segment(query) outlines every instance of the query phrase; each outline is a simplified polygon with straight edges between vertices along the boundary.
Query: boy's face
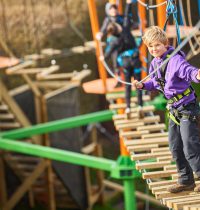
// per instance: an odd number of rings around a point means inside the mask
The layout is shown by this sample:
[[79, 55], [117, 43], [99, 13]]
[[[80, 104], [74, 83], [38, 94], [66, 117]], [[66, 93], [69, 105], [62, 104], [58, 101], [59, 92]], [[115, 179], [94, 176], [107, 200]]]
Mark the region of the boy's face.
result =
[[164, 44], [158, 41], [155, 41], [153, 42], [147, 46], [149, 51], [152, 56], [158, 58], [162, 56], [167, 50], [167, 46], [169, 45], [164, 45]]
[[113, 17], [117, 16], [118, 12], [117, 7], [115, 6], [111, 6], [111, 8], [109, 10], [109, 14], [112, 18]]

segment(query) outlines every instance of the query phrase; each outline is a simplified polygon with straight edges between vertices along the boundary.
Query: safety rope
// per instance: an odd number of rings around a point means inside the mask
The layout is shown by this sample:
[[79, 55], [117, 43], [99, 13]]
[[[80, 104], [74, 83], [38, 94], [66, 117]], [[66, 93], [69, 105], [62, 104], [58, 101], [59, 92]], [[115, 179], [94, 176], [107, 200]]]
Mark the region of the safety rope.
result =
[[156, 8], [165, 4], [167, 4], [167, 1], [154, 5], [150, 5], [145, 3], [140, 0], [138, 0], [136, 1], [142, 5], [143, 6], [147, 8], [145, 9], [152, 9]]
[[169, 18], [172, 14], [173, 15], [174, 23], [175, 21], [176, 31], [178, 44], [182, 43], [181, 42], [180, 33], [180, 31], [177, 18], [177, 9], [176, 5], [175, 0], [169, 0], [167, 1], [166, 16], [166, 20], [164, 26], [164, 31], [166, 31], [167, 24], [169, 20]]
[[[190, 1], [187, 0], [186, 4], [187, 2], [187, 11], [189, 26], [192, 27], [193, 26], [191, 14], [191, 8]], [[199, 40], [195, 35], [194, 37], [195, 41], [200, 47], [200, 43]]]
[[196, 25], [192, 31], [181, 43], [172, 53], [170, 57], [165, 60], [162, 64], [162, 65], [159, 66], [152, 72], [147, 76], [136, 84], [140, 84], [145, 81], [149, 78], [156, 72], [161, 68], [162, 68], [162, 66], [166, 65], [170, 58], [176, 54], [177, 54], [177, 52], [181, 50], [188, 42], [199, 30], [200, 26], [200, 20], [199, 20]]
[[119, 77], [114, 74], [108, 65], [104, 58], [104, 56], [103, 49], [103, 45], [101, 41], [99, 41], [99, 47], [100, 45], [99, 49], [100, 53], [100, 58], [102, 58], [104, 59], [100, 59], [107, 72], [110, 73], [108, 74], [117, 80], [117, 81], [123, 84], [130, 85], [131, 85], [133, 84], [125, 81], [124, 81]]
[[[186, 19], [183, 7], [182, 0], [179, 0], [179, 6], [182, 12], [181, 15], [182, 13], [183, 23], [186, 27]], [[191, 40], [189, 40], [189, 42], [192, 52], [195, 53], [195, 49], [193, 44]], [[184, 35], [186, 35], [185, 33]]]

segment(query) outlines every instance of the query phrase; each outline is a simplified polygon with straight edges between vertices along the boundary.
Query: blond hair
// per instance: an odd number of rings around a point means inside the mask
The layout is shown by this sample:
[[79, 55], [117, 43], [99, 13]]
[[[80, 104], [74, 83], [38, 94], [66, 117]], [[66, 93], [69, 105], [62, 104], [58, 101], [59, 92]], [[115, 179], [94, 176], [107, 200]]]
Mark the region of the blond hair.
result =
[[161, 27], [156, 26], [152, 26], [146, 30], [142, 38], [143, 42], [148, 46], [153, 43], [153, 42], [158, 41], [165, 45], [169, 44], [168, 43], [168, 39], [165, 31], [160, 28]]

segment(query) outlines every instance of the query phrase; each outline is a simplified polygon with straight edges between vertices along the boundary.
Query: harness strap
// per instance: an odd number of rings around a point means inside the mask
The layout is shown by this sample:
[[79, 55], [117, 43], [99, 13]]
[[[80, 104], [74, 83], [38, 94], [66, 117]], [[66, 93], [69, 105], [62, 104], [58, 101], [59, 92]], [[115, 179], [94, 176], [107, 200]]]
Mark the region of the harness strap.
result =
[[175, 95], [175, 96], [171, 98], [166, 102], [169, 104], [173, 104], [173, 103], [177, 102], [183, 98], [183, 97], [188, 96], [192, 93], [193, 93], [193, 89], [190, 85], [190, 87], [186, 89], [183, 93]]
[[176, 118], [173, 114], [169, 112], [168, 117], [178, 125], [180, 125], [180, 120]]

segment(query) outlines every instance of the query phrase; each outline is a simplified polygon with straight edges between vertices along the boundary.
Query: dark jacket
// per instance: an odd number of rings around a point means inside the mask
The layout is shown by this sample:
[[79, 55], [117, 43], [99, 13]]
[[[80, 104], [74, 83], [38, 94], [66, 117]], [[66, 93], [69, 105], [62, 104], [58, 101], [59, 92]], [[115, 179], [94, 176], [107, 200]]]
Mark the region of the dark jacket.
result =
[[119, 54], [130, 49], [138, 48], [137, 47], [137, 46], [134, 38], [131, 33], [132, 20], [130, 16], [131, 12], [131, 4], [126, 4], [125, 12], [124, 14], [122, 27], [122, 31], [118, 38], [116, 39], [112, 39], [115, 41], [108, 43], [110, 44], [109, 48], [110, 49], [106, 51], [104, 56], [106, 57], [104, 58], [109, 58], [113, 52], [117, 50]]

